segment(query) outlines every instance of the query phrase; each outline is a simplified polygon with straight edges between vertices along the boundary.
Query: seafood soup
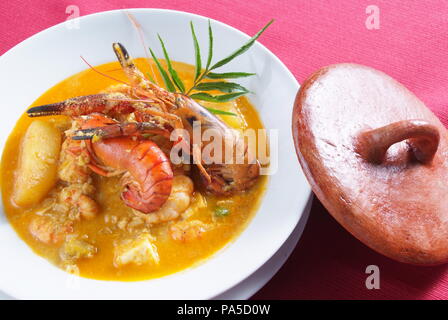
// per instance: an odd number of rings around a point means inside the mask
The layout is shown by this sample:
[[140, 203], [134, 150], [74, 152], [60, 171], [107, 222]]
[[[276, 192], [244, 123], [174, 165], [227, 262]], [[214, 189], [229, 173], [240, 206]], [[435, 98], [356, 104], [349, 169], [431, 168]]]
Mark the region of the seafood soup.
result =
[[207, 143], [185, 147], [191, 162], [173, 163], [170, 155], [173, 147], [188, 141], [181, 133], [176, 141], [171, 141], [172, 133], [176, 128], [191, 132], [195, 120], [205, 128], [213, 128], [220, 134], [233, 136], [224, 146], [236, 149], [245, 141], [237, 134], [247, 129], [262, 129], [263, 125], [255, 109], [244, 95], [227, 102], [198, 101], [187, 95], [164, 90], [164, 75], [155, 71], [158, 67], [175, 69], [182, 85], [189, 88], [195, 85], [195, 66], [172, 61], [168, 65], [165, 60], [131, 59], [123, 46], [114, 43], [114, 49], [119, 61], [104, 64], [69, 77], [44, 93], [18, 121], [6, 144], [3, 154], [1, 176], [3, 202], [7, 218], [20, 236], [36, 253], [68, 272], [95, 279], [129, 281], [156, 278], [182, 270], [198, 263], [220, 250], [242, 231], [256, 212], [267, 184], [267, 177], [260, 175], [260, 163], [245, 149], [242, 164], [209, 164], [201, 153]]

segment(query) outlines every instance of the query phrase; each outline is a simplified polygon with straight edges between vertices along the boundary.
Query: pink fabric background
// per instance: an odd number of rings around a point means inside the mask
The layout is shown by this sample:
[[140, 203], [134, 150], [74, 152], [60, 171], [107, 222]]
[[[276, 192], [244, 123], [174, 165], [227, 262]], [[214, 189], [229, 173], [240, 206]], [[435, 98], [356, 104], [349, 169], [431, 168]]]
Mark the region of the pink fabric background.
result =
[[[266, 46], [283, 61], [301, 83], [314, 70], [322, 66], [339, 62], [354, 62], [364, 64], [383, 70], [403, 83], [421, 99], [448, 125], [448, 2], [437, 0], [428, 1], [414, 0], [398, 1], [368, 0], [327, 1], [321, 0], [292, 0], [288, 1], [272, 0], [244, 1], [178, 0], [139, 1], [121, 0], [77, 0], [49, 1], [16, 0], [0, 2], [0, 55], [33, 34], [67, 19], [65, 8], [69, 5], [78, 5], [82, 15], [112, 9], [140, 7], [170, 8], [204, 15], [231, 25], [249, 34], [253, 34], [267, 21], [273, 17], [277, 20], [260, 40]], [[394, 262], [377, 254], [352, 237], [333, 220], [319, 202], [315, 199], [309, 221], [301, 241], [284, 267], [254, 298], [261, 299], [353, 299], [448, 299], [448, 266], [426, 268], [410, 266]], [[381, 290], [369, 290], [365, 288], [365, 267], [371, 264], [379, 265], [381, 272]], [[369, 30], [365, 27], [366, 7], [373, 4], [380, 8], [381, 30]]]

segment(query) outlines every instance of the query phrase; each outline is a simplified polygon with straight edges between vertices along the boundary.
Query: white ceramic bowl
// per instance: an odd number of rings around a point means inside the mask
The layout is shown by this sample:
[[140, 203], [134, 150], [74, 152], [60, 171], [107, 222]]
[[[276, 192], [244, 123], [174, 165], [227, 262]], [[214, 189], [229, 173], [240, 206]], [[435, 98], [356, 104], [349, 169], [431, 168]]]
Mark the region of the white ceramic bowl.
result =
[[[291, 115], [295, 94], [300, 86], [284, 65], [265, 47], [257, 43], [245, 54], [239, 57], [220, 71], [246, 71], [258, 74], [242, 82], [254, 93], [249, 97], [259, 112], [266, 127], [278, 130], [278, 171], [270, 177], [268, 188], [258, 212], [243, 233], [233, 242], [202, 264], [179, 273], [153, 280], [133, 282], [100, 281], [70, 276], [35, 254], [17, 235], [8, 222], [1, 207], [0, 214], [0, 289], [14, 297], [22, 299], [97, 299], [205, 299], [212, 298], [231, 288], [252, 274], [274, 255], [292, 232], [303, 213], [311, 192], [296, 158], [291, 132]], [[59, 24], [35, 35], [21, 43], [0, 57], [0, 107], [2, 111], [0, 131], [0, 146], [3, 146], [17, 119], [34, 100], [60, 81], [87, 68], [78, 56], [82, 55], [95, 65], [116, 60], [110, 43], [118, 41], [124, 44], [133, 56], [144, 56], [143, 49], [131, 24], [123, 11], [109, 11], [82, 17], [79, 21], [79, 29], [68, 29], [66, 23]], [[156, 34], [160, 33], [166, 42], [173, 60], [193, 63], [194, 57], [188, 22], [194, 21], [202, 51], [207, 53], [207, 18], [182, 12], [150, 9], [130, 9], [145, 30], [148, 42], [157, 48]], [[248, 36], [238, 30], [216, 21], [212, 21], [215, 38], [215, 59], [222, 58], [247, 40]], [[260, 27], [268, 21], [260, 21]]]

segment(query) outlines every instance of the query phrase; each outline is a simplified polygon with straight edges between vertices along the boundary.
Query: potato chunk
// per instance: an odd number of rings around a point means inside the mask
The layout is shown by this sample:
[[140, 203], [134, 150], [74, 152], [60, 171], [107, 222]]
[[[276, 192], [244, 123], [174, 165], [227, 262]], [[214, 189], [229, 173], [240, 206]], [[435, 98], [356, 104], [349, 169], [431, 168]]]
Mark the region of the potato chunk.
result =
[[57, 180], [57, 168], [61, 145], [61, 132], [48, 122], [38, 120], [33, 122], [29, 127], [22, 142], [17, 178], [15, 183], [14, 198], [15, 203], [20, 206], [31, 206], [42, 200], [55, 184]]

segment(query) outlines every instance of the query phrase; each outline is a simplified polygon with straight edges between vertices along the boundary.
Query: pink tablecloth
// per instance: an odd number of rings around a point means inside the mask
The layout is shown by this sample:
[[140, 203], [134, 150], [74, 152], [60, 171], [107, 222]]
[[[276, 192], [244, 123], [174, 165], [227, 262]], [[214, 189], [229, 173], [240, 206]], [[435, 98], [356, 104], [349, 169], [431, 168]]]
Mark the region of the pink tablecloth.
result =
[[[66, 19], [66, 6], [77, 5], [83, 15], [105, 10], [138, 7], [152, 7], [176, 9], [204, 15], [229, 24], [249, 34], [254, 34], [268, 19], [275, 18], [276, 22], [260, 40], [282, 60], [301, 82], [314, 70], [322, 66], [339, 62], [357, 62], [383, 70], [403, 83], [421, 99], [448, 125], [448, 2], [437, 0], [428, 1], [414, 0], [398, 1], [328, 0], [259, 0], [255, 1], [193, 0], [150, 0], [140, 1], [118, 0], [76, 0], [50, 1], [15, 0], [0, 2], [0, 50], [1, 54], [31, 35]], [[314, 299], [319, 298], [338, 299], [355, 298], [378, 299], [402, 298], [419, 299], [448, 299], [448, 266], [421, 268], [394, 262], [375, 253], [353, 238], [334, 221], [319, 202], [315, 200], [310, 218], [302, 239], [289, 260], [277, 275], [254, 297], [261, 299]], [[364, 283], [366, 265], [377, 264], [381, 271], [381, 290], [367, 290]], [[380, 30], [368, 30], [365, 25], [367, 5], [375, 4], [380, 9]]]

